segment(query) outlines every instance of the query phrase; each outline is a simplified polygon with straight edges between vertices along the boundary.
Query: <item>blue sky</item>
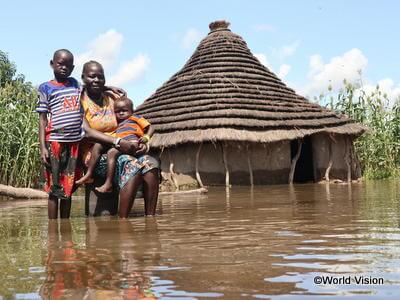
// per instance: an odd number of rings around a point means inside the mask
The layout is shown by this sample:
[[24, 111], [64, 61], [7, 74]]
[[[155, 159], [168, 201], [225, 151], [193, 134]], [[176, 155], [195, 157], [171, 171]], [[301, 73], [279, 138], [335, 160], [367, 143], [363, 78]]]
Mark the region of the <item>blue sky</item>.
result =
[[123, 87], [137, 106], [182, 67], [193, 52], [201, 39], [209, 32], [208, 25], [212, 20], [225, 19], [231, 23], [230, 29], [244, 38], [252, 52], [268, 67], [281, 77], [286, 84], [302, 94], [312, 96], [326, 90], [329, 84], [338, 90], [344, 78], [353, 82], [359, 79], [358, 70], [361, 70], [366, 89], [371, 89], [378, 83], [393, 99], [400, 94], [400, 76], [399, 67], [400, 41], [398, 33], [400, 28], [400, 2], [394, 0], [370, 1], [293, 1], [215, 1], [117, 1], [35, 1], [2, 1], [0, 13], [0, 50], [7, 52], [10, 59], [16, 63], [19, 72], [25, 75], [28, 80], [36, 85], [53, 77], [48, 63], [55, 49], [68, 48], [75, 54], [76, 66], [73, 76], [80, 78], [81, 63], [89, 59], [95, 59], [104, 64], [108, 83]]

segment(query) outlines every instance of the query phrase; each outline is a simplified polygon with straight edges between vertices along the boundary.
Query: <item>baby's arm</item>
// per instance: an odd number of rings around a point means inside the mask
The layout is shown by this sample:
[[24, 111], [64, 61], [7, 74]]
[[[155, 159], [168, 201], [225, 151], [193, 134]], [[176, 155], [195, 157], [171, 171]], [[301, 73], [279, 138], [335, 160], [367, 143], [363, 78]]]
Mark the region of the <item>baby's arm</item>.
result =
[[49, 165], [50, 163], [49, 159], [49, 155], [45, 142], [45, 130], [48, 124], [47, 115], [47, 113], [39, 113], [39, 136], [40, 152], [40, 156], [41, 160], [45, 165]]
[[119, 148], [119, 151], [125, 154], [134, 154], [136, 150], [136, 146], [132, 143], [128, 141], [110, 136], [91, 128], [86, 119], [84, 119], [83, 122], [83, 127], [85, 131], [85, 137], [89, 139], [91, 141], [97, 142], [102, 144], [110, 146], [114, 146], [114, 148], [117, 144]]
[[139, 139], [139, 143], [147, 143], [149, 142], [151, 137], [153, 136], [154, 132], [154, 128], [151, 124], [144, 129], [144, 136]]

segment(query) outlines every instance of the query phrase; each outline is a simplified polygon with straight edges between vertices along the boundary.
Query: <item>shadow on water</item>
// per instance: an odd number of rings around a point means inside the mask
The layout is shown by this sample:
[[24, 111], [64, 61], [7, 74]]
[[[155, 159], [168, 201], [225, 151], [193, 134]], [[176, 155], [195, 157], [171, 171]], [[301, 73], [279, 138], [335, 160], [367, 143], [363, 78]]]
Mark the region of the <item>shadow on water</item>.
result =
[[[397, 299], [400, 293], [397, 286], [400, 282], [399, 184], [393, 180], [349, 185], [322, 185], [314, 184], [256, 187], [212, 188], [207, 196], [183, 195], [162, 197], [160, 204], [161, 215], [155, 218], [135, 217], [124, 221], [113, 217], [83, 219], [83, 204], [80, 198], [75, 199], [71, 221], [47, 222], [46, 206], [33, 206], [27, 202], [25, 206], [8, 206], [2, 202], [0, 214], [0, 238], [4, 258], [0, 261], [1, 274], [4, 279], [0, 283], [0, 294], [3, 298], [130, 299], [203, 299], [209, 298], [242, 299], [321, 298], [334, 299], [368, 297], [375, 299]], [[331, 284], [313, 282], [317, 276], [328, 278], [350, 277], [351, 282]], [[361, 278], [382, 278], [383, 284], [359, 284], [354, 280]], [[143, 208], [140, 202], [134, 209], [134, 216], [141, 216]]]

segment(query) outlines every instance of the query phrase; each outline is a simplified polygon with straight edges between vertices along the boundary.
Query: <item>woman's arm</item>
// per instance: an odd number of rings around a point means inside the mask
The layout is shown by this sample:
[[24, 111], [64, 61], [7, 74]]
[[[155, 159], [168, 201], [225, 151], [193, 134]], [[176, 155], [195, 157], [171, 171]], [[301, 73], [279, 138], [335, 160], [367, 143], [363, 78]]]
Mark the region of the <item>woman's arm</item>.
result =
[[126, 91], [124, 89], [116, 87], [110, 86], [106, 86], [103, 88], [105, 88], [104, 92], [106, 92], [110, 91], [115, 94], [118, 95], [118, 99], [120, 97], [126, 97], [127, 95]]
[[91, 128], [86, 119], [84, 119], [83, 122], [83, 126], [85, 133], [85, 137], [94, 142], [116, 147], [120, 151], [125, 154], [129, 154], [133, 155], [136, 151], [136, 144], [128, 141], [119, 139], [103, 133], [92, 128]]

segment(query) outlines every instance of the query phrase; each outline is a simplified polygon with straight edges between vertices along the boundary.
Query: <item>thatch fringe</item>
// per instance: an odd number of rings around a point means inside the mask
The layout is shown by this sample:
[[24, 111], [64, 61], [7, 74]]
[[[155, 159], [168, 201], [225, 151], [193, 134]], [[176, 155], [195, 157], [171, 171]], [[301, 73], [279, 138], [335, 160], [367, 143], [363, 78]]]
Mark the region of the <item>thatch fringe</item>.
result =
[[161, 134], [157, 133], [152, 137], [151, 146], [157, 148], [178, 146], [176, 145], [187, 143], [214, 142], [219, 141], [235, 141], [261, 143], [270, 143], [285, 140], [291, 140], [305, 137], [306, 136], [318, 133], [330, 133], [352, 135], [356, 136], [360, 135], [366, 131], [366, 128], [357, 124], [346, 124], [341, 126], [328, 128], [300, 129], [260, 131], [252, 131], [228, 128], [214, 128], [191, 130], [177, 131], [169, 132]]
[[[220, 117], [216, 111], [214, 117], [180, 121], [172, 123], [168, 122], [154, 125], [155, 130], [160, 133], [179, 130], [202, 129], [227, 127], [234, 128], [238, 127], [244, 130], [270, 130], [285, 129], [289, 130], [292, 128], [317, 128], [322, 126], [329, 127], [343, 125], [349, 122], [345, 119], [341, 120], [337, 118], [333, 118], [298, 120], [259, 120], [254, 118], [250, 119], [237, 117], [226, 118]], [[237, 125], [242, 123], [242, 126]]]

